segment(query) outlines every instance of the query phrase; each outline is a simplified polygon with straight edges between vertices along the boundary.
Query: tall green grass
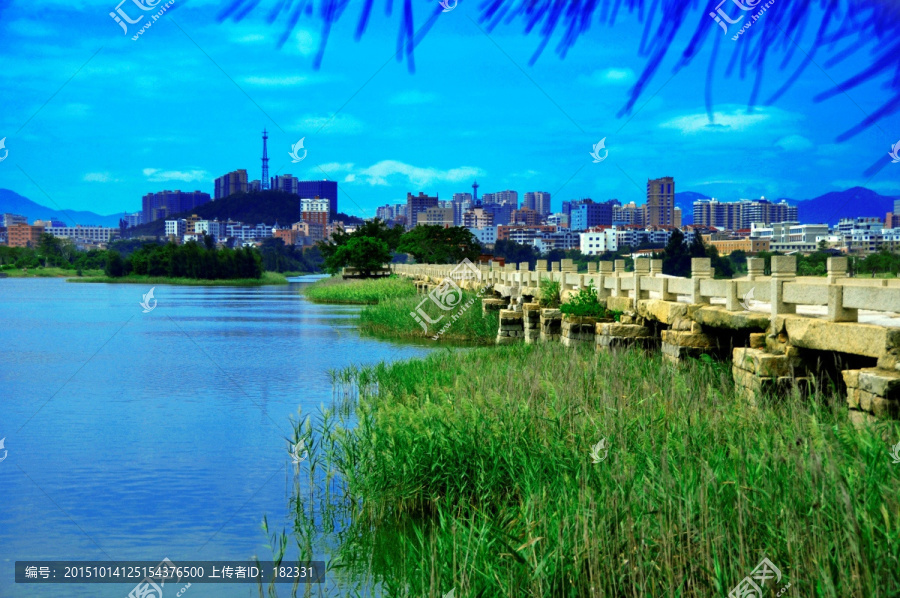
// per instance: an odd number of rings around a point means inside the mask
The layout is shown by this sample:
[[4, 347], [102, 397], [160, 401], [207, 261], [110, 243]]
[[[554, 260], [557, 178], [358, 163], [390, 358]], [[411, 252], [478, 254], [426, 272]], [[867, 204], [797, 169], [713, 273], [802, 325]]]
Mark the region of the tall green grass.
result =
[[[424, 329], [411, 314], [415, 312], [426, 295], [416, 295], [390, 299], [365, 307], [360, 314], [360, 330], [369, 334], [415, 339], [433, 339], [440, 331], [439, 339], [444, 341], [465, 342], [477, 344], [494, 344], [499, 328], [499, 315], [496, 311], [482, 315], [481, 294], [469, 291], [463, 291], [463, 295], [456, 309], [447, 312], [442, 319]], [[438, 311], [431, 307], [430, 312]]]
[[407, 279], [394, 276], [384, 278], [343, 280], [339, 277], [326, 278], [311, 284], [304, 289], [304, 294], [312, 301], [322, 303], [349, 304], [375, 304], [385, 300], [401, 297], [412, 296], [416, 294], [416, 288], [414, 283]]
[[[594, 353], [553, 343], [432, 353], [428, 358], [335, 374], [337, 411], [325, 414], [312, 458], [322, 477], [337, 485], [327, 500], [299, 497], [296, 506], [297, 530], [339, 531], [342, 544], [334, 558], [339, 567], [357, 567], [365, 584], [377, 584], [389, 596], [442, 596], [453, 587], [456, 597], [554, 597], [725, 596], [766, 557], [783, 572], [784, 596], [896, 596], [900, 590], [900, 465], [892, 464], [885, 439], [900, 440], [900, 427], [895, 421], [856, 431], [839, 402], [819, 394], [806, 401], [797, 397], [752, 408], [735, 396], [728, 367], [697, 361], [677, 368], [643, 352]], [[590, 447], [605, 437], [608, 454], [603, 461], [592, 463]]]

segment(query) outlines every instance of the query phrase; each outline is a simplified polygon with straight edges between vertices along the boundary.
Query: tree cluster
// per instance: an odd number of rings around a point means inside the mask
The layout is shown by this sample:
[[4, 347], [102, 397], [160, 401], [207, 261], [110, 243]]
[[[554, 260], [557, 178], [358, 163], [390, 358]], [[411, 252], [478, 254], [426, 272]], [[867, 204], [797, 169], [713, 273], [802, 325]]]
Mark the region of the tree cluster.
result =
[[263, 273], [262, 256], [254, 248], [232, 249], [226, 248], [217, 250], [210, 237], [206, 237], [204, 245], [192, 240], [180, 246], [170, 242], [164, 245], [154, 244], [145, 245], [124, 259], [118, 251], [108, 250], [105, 268], [106, 276], [119, 277], [130, 274], [214, 280], [225, 279], [260, 279]]

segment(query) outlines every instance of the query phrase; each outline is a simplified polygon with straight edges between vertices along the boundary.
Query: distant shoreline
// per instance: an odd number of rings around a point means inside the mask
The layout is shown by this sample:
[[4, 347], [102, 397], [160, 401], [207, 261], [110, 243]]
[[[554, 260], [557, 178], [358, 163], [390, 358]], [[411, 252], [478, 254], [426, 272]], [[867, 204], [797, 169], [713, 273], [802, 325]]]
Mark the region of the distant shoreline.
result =
[[[247, 287], [252, 286], [285, 285], [289, 284], [286, 274], [265, 271], [260, 279], [218, 279], [214, 280], [182, 278], [158, 276], [148, 276], [144, 275], [138, 276], [132, 275], [121, 277], [95, 276], [87, 277], [67, 278], [66, 282], [83, 283], [136, 284], [149, 285], [200, 286], [238, 286]], [[297, 274], [290, 273], [292, 277]]]

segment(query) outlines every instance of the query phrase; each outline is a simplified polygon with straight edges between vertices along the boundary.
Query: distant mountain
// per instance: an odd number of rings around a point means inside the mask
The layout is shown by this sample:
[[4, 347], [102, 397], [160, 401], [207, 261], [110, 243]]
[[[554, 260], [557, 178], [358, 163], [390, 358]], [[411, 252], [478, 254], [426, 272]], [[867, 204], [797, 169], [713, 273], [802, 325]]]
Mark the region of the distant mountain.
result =
[[34, 202], [8, 189], [0, 189], [0, 214], [7, 213], [12, 213], [25, 216], [32, 222], [37, 219], [47, 220], [51, 219], [60, 220], [71, 226], [78, 224], [83, 225], [97, 225], [111, 227], [118, 227], [121, 214], [103, 216], [89, 211], [65, 210], [50, 208]]
[[862, 187], [856, 187], [842, 191], [831, 192], [812, 199], [795, 201], [790, 199], [785, 200], [798, 206], [798, 218], [803, 223], [824, 223], [835, 226], [840, 218], [868, 217], [879, 217], [884, 219], [886, 212], [893, 212], [894, 200], [900, 197], [890, 196], [883, 196], [869, 189]]
[[675, 192], [675, 205], [682, 210], [682, 225], [693, 224], [693, 202], [699, 199], [710, 199], [709, 196], [700, 193], [689, 191]]

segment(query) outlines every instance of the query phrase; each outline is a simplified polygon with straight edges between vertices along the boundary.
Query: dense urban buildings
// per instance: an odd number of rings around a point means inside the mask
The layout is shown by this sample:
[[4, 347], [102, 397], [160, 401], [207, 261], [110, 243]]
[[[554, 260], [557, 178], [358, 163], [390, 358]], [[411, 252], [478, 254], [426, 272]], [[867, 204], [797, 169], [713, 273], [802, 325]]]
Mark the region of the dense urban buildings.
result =
[[619, 202], [616, 200], [600, 203], [594, 202], [588, 199], [578, 205], [571, 208], [570, 217], [570, 229], [573, 231], [584, 231], [597, 226], [606, 225], [612, 225], [613, 221], [613, 205], [612, 201]]
[[44, 227], [30, 225], [26, 223], [17, 222], [7, 227], [7, 244], [11, 247], [35, 247], [39, 244], [41, 235], [44, 231]]
[[430, 208], [438, 207], [438, 196], [430, 196], [426, 195], [421, 191], [417, 196], [407, 193], [407, 225], [410, 229], [418, 223], [418, 214]]
[[550, 201], [550, 193], [546, 192], [539, 191], [535, 192], [526, 192], [524, 195], [522, 207], [534, 210], [536, 211], [544, 217], [548, 216], [551, 212]]
[[146, 194], [142, 199], [142, 217], [144, 224], [176, 214], [189, 211], [210, 201], [210, 195], [199, 191], [189, 192], [165, 191]]
[[301, 220], [307, 222], [317, 223], [323, 226], [327, 226], [331, 219], [330, 214], [330, 201], [326, 199], [316, 197], [311, 199], [307, 198], [301, 198], [300, 205]]
[[302, 197], [309, 198], [313, 198], [317, 197], [329, 200], [329, 218], [333, 220], [338, 211], [338, 190], [336, 181], [322, 180], [317, 180], [313, 181], [298, 181], [296, 194]]

